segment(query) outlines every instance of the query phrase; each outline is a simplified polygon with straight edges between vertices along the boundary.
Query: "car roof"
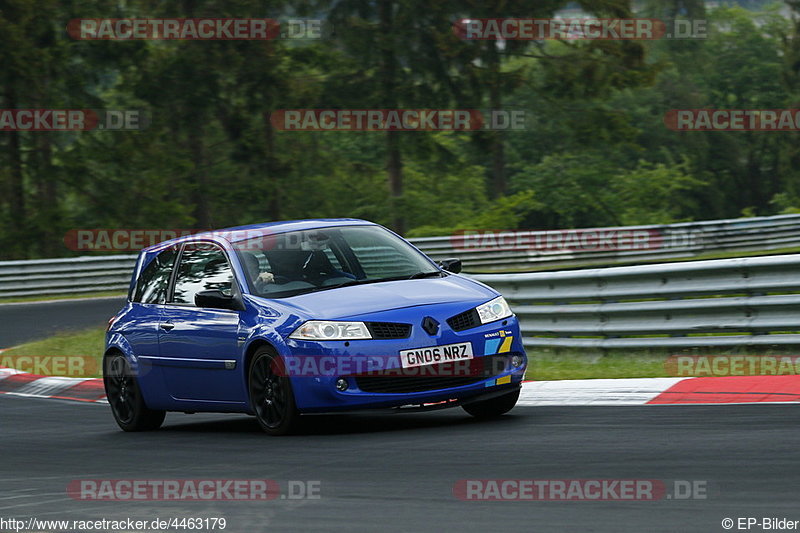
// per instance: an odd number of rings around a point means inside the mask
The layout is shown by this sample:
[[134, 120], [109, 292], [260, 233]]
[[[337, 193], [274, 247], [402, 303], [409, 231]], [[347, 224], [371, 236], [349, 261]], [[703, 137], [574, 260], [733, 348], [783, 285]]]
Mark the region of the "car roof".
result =
[[274, 234], [333, 227], [366, 225], [377, 226], [377, 224], [365, 220], [350, 218], [341, 218], [337, 219], [313, 219], [282, 221], [248, 225], [226, 228], [183, 236], [156, 244], [141, 251], [145, 253], [161, 249], [188, 241], [194, 241], [200, 239], [209, 239], [214, 241], [223, 240], [233, 243], [263, 235], [263, 232]]

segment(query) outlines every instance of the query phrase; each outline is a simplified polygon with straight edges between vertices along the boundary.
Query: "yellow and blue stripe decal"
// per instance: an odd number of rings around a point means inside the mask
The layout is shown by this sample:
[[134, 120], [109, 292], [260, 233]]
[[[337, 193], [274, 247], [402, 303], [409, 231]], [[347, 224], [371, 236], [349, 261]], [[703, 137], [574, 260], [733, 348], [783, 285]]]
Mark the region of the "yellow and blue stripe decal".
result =
[[510, 351], [514, 336], [507, 336], [505, 337], [489, 339], [485, 340], [484, 355], [491, 355], [499, 353], [506, 353]]
[[[507, 353], [511, 350], [511, 346], [514, 338], [512, 335], [507, 335], [505, 331], [502, 330], [498, 332], [499, 336], [498, 338], [485, 339], [484, 350], [484, 355], [491, 355], [501, 353]], [[499, 385], [507, 384], [511, 383], [511, 376], [508, 375], [486, 382], [485, 386], [488, 387]]]
[[491, 387], [496, 385], [500, 385], [507, 384], [511, 383], [511, 375], [507, 375], [496, 379], [497, 380], [492, 380], [485, 383], [485, 387]]

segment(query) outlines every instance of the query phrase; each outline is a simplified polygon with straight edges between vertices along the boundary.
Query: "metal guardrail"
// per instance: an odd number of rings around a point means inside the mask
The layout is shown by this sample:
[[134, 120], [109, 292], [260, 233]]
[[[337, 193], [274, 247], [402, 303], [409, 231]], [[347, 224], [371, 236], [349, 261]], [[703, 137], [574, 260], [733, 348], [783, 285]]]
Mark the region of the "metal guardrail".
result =
[[493, 287], [504, 295], [520, 320], [525, 345], [529, 348], [639, 348], [730, 347], [741, 346], [800, 345], [800, 255], [730, 259], [569, 271], [516, 274], [488, 274], [471, 276]]
[[[648, 249], [537, 249], [525, 246], [510, 248], [466, 246], [463, 238], [457, 235], [411, 239], [414, 244], [436, 261], [450, 257], [461, 257], [465, 272], [484, 272], [534, 269], [538, 267], [585, 266], [600, 264], [653, 262], [666, 259], [689, 258], [708, 252], [767, 250], [800, 246], [800, 214], [675, 224], [565, 231], [618, 233], [622, 232], [647, 234], [651, 240]], [[136, 255], [86, 256], [74, 258], [0, 262], [0, 298], [43, 295], [76, 294], [127, 289]], [[518, 233], [505, 232], [511, 236]]]
[[648, 238], [647, 246], [640, 249], [584, 246], [560, 247], [528, 243], [514, 244], [516, 236], [526, 237], [530, 232], [516, 231], [501, 232], [512, 243], [505, 246], [493, 241], [502, 234], [489, 233], [490, 243], [484, 244], [480, 238], [471, 239], [458, 235], [410, 239], [414, 244], [432, 258], [438, 260], [450, 257], [460, 257], [467, 272], [522, 271], [545, 267], [606, 265], [623, 263], [628, 264], [660, 261], [670, 259], [693, 258], [708, 252], [731, 252], [766, 251], [800, 246], [800, 215], [780, 215], [776, 216], [707, 221], [661, 225], [651, 225], [537, 232], [546, 235], [560, 234], [566, 236], [569, 232], [607, 234], [625, 232], [631, 236], [635, 232]]
[[7, 298], [40, 295], [80, 294], [107, 291], [128, 290], [137, 255], [115, 255], [110, 256], [18, 261], [0, 261], [0, 297]]

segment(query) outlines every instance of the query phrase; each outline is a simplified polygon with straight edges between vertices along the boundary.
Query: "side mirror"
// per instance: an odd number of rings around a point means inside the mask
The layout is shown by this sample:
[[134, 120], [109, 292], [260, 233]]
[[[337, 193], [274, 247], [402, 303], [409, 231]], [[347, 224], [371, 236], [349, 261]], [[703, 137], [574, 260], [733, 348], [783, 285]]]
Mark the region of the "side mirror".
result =
[[225, 309], [239, 311], [244, 310], [244, 306], [241, 300], [237, 297], [226, 295], [221, 290], [206, 290], [197, 293], [194, 298], [196, 307], [204, 308]]
[[462, 263], [460, 259], [456, 258], [443, 259], [439, 264], [442, 269], [456, 274], [460, 273], [462, 270]]

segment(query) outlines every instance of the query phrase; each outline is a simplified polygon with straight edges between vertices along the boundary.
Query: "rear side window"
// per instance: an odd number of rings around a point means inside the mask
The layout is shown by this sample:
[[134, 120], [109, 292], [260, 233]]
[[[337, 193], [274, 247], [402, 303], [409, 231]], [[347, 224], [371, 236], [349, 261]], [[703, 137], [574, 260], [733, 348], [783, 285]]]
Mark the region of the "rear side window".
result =
[[185, 248], [181, 256], [176, 276], [172, 302], [177, 304], [194, 305], [194, 299], [196, 294], [201, 291], [217, 289], [228, 295], [232, 295], [233, 279], [233, 272], [225, 254], [220, 248], [214, 245], [194, 244], [190, 247]]
[[137, 302], [155, 304], [161, 304], [165, 303], [168, 286], [176, 255], [176, 249], [172, 247], [161, 252], [153, 259], [143, 271], [138, 279], [134, 296], [133, 301]]

